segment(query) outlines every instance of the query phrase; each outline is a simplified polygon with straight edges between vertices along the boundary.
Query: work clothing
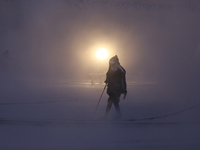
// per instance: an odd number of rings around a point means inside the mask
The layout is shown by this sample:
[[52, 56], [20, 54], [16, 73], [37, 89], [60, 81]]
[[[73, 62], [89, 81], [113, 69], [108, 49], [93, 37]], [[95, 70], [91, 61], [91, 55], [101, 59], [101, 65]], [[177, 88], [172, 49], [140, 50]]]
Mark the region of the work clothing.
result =
[[117, 56], [115, 56], [111, 58], [109, 62], [109, 68], [107, 73], [106, 74], [106, 79], [105, 83], [107, 84], [107, 94], [109, 95], [108, 102], [105, 114], [107, 116], [110, 110], [113, 103], [119, 116], [121, 116], [121, 113], [119, 105], [120, 98], [121, 94], [126, 94], [127, 90], [126, 89], [126, 80], [125, 76], [126, 72], [124, 68], [120, 65], [119, 60]]

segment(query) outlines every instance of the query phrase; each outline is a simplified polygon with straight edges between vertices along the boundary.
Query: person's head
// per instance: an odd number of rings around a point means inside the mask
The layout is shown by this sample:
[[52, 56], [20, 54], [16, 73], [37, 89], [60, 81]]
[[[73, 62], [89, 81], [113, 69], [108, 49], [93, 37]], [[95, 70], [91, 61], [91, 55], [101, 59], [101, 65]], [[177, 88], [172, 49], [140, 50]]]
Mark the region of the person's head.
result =
[[109, 60], [109, 65], [113, 65], [117, 63], [119, 64], [119, 60], [117, 55], [116, 55]]

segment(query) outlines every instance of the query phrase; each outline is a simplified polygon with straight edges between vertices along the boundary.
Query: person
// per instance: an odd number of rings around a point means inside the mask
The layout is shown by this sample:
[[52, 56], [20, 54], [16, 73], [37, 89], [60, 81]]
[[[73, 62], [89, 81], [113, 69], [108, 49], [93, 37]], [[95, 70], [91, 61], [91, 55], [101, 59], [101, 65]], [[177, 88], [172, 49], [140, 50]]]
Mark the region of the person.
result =
[[126, 78], [126, 76], [125, 78], [126, 73], [125, 69], [120, 65], [119, 60], [117, 55], [116, 55], [110, 59], [109, 62], [109, 68], [107, 73], [106, 74], [106, 78], [105, 82], [107, 85], [107, 93], [109, 96], [107, 106], [105, 113], [104, 119], [107, 119], [108, 114], [111, 108], [112, 104], [114, 104], [116, 110], [119, 118], [121, 118], [121, 113], [119, 104], [120, 100], [121, 93], [122, 94], [124, 94], [124, 99], [127, 93]]

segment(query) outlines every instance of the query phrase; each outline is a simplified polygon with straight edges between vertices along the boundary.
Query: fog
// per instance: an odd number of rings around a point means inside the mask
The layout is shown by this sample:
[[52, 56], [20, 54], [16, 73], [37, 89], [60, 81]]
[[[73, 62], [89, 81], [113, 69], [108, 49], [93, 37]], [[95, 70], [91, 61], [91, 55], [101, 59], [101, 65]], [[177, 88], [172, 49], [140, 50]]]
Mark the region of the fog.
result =
[[[162, 148], [179, 149], [199, 149], [199, 141], [198, 124], [190, 124], [199, 122], [199, 109], [191, 106], [199, 106], [200, 70], [200, 2], [196, 0], [114, 0], [53, 0], [29, 1], [1, 0], [0, 5], [0, 88], [1, 92], [0, 99], [0, 120], [2, 135], [1, 139], [3, 143], [0, 147], [4, 149], [18, 148], [23, 149], [50, 149], [55, 148], [64, 149], [68, 148], [75, 149], [103, 149], [107, 148], [112, 149], [158, 149]], [[91, 85], [91, 74], [105, 73], [108, 68], [108, 61], [113, 55], [118, 55], [120, 63], [126, 70], [126, 74], [128, 93], [126, 100], [121, 100], [120, 104], [122, 111], [123, 119], [138, 119], [175, 114], [158, 121], [147, 121], [128, 123], [121, 122], [113, 123], [115, 112], [113, 107], [109, 118], [110, 122], [104, 122], [98, 121], [104, 113], [108, 96], [104, 93], [95, 117], [93, 114], [99, 97], [104, 87], [103, 83]], [[105, 47], [109, 52], [109, 57], [102, 61], [96, 58], [95, 53], [97, 48]], [[12, 136], [10, 145], [8, 135]], [[79, 146], [75, 141], [81, 141]], [[17, 136], [22, 132], [22, 137]], [[34, 137], [28, 137], [31, 133]], [[44, 142], [43, 138], [48, 140]], [[53, 136], [57, 137], [56, 141]], [[89, 141], [93, 141], [92, 145]]]
[[[1, 1], [1, 53], [7, 50], [9, 51], [9, 70], [19, 78], [24, 77], [30, 78], [57, 79], [62, 78], [71, 80], [73, 78], [87, 78], [87, 74], [95, 72], [99, 66], [99, 60], [96, 59], [94, 53], [98, 47], [106, 47], [110, 53], [109, 58], [116, 54], [118, 55], [121, 63], [127, 71], [127, 79], [137, 82], [141, 81], [158, 82], [184, 82], [194, 80], [196, 81], [198, 77], [198, 70], [195, 66], [199, 65], [198, 58], [199, 34], [199, 5], [198, 1], [175, 1], [171, 2], [165, 1], [114, 1], [69, 1], [39, 1], [35, 2], [31, 1], [27, 2], [21, 1]], [[108, 66], [108, 59], [103, 61], [103, 66], [105, 72]]]

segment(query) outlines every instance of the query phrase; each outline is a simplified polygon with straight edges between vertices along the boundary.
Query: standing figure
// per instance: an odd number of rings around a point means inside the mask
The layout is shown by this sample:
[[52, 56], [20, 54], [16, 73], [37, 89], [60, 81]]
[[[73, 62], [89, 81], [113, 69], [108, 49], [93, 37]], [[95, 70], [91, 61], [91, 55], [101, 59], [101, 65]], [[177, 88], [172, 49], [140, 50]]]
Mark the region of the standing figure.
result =
[[111, 107], [113, 103], [115, 107], [118, 114], [118, 117], [121, 118], [121, 113], [119, 105], [120, 98], [121, 94], [124, 94], [124, 99], [125, 97], [127, 92], [126, 85], [126, 78], [125, 76], [126, 72], [124, 68], [120, 65], [119, 60], [116, 54], [115, 56], [110, 59], [109, 62], [109, 67], [108, 71], [106, 75], [106, 78], [105, 82], [107, 85], [107, 94], [109, 95], [107, 107], [105, 113], [105, 119], [106, 119], [111, 108]]

